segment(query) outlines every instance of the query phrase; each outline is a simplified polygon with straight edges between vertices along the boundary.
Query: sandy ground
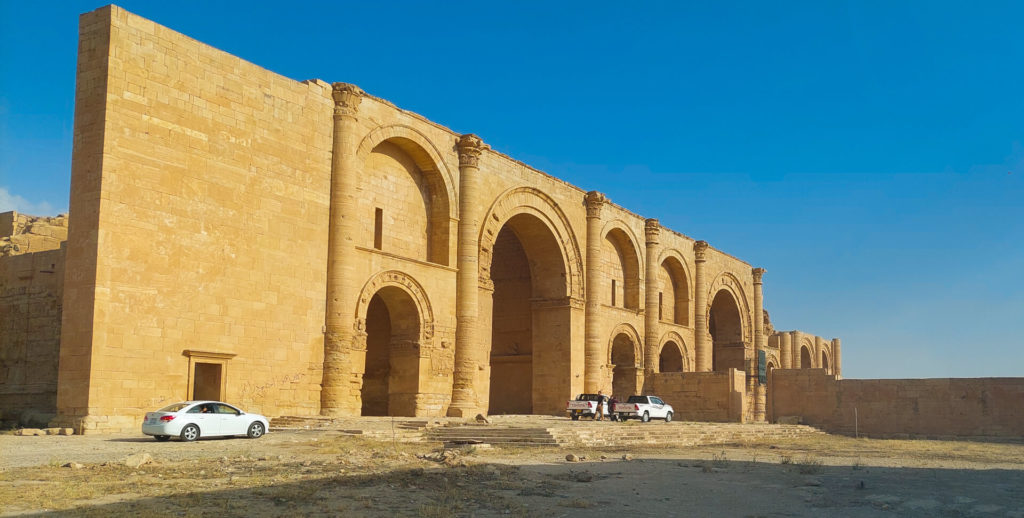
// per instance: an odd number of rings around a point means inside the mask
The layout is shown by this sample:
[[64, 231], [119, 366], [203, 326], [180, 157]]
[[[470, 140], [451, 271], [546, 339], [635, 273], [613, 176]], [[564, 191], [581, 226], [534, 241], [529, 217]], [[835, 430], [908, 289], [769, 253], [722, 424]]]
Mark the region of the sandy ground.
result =
[[[375, 442], [322, 431], [280, 431], [257, 440], [227, 439], [160, 443], [138, 436], [57, 436], [25, 437], [0, 434], [0, 516], [44, 514], [82, 516], [134, 515], [147, 516], [460, 516], [719, 516], [723, 517], [880, 516], [993, 516], [1024, 517], [1024, 444], [967, 442], [866, 440], [823, 435], [793, 440], [690, 448], [613, 448], [598, 450], [515, 448], [481, 448], [443, 451], [438, 444]], [[130, 454], [149, 454], [154, 460], [137, 468], [124, 465]], [[577, 462], [566, 461], [567, 453], [586, 458]]]

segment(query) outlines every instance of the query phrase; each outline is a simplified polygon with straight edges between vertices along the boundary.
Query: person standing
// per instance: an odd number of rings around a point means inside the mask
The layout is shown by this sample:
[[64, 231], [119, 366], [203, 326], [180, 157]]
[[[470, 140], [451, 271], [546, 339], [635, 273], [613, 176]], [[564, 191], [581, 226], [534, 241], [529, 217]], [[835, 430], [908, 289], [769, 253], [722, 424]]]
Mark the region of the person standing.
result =
[[599, 390], [598, 394], [597, 407], [595, 413], [595, 420], [599, 421], [603, 421], [604, 409], [604, 405], [606, 404], [607, 398], [603, 395], [603, 391]]

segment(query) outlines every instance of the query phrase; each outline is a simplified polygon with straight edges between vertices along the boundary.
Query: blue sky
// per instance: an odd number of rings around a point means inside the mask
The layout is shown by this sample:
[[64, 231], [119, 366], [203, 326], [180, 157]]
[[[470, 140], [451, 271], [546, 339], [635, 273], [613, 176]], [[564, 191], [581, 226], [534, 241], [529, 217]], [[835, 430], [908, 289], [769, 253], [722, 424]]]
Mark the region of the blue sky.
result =
[[[603, 190], [614, 202], [766, 269], [765, 302], [775, 326], [843, 338], [843, 375], [858, 378], [1021, 376], [1024, 370], [1024, 155], [1024, 42], [1020, 30], [1024, 3], [872, 2], [516, 3], [458, 2], [319, 3], [287, 2], [128, 2], [119, 4], [133, 12], [291, 78], [349, 82], [458, 131], [478, 133], [494, 148], [586, 189]], [[103, 4], [77, 1], [43, 3], [0, 0], [0, 209], [41, 214], [67, 210], [78, 15]]]

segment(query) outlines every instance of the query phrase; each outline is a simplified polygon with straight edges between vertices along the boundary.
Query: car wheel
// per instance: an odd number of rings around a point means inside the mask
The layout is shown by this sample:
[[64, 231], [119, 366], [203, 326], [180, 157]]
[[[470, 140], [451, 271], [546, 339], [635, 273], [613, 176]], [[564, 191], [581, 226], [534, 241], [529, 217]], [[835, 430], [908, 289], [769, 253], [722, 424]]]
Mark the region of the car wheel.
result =
[[180, 434], [181, 441], [190, 442], [197, 440], [200, 436], [200, 432], [199, 427], [193, 424], [189, 424], [184, 427]]
[[167, 441], [171, 438], [170, 437], [169, 435], [155, 435], [154, 437], [157, 441], [164, 442], [162, 441]]
[[247, 436], [250, 438], [255, 439], [260, 437], [264, 435], [265, 431], [264, 425], [260, 422], [254, 422], [248, 427]]
[[666, 415], [665, 420], [667, 422], [671, 422], [673, 417], [673, 416], [672, 412], [668, 412]]
[[642, 416], [641, 419], [641, 421], [645, 423], [649, 422], [650, 419], [649, 412], [645, 411]]
[[579, 415], [577, 414], [573, 414], [572, 416], [571, 414], [571, 419], [575, 421], [579, 420]]

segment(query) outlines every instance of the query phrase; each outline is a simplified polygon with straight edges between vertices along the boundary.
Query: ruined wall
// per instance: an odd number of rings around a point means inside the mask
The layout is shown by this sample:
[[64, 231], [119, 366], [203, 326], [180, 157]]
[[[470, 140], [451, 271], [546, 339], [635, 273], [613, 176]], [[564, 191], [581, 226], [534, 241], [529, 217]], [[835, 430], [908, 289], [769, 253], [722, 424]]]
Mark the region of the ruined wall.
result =
[[745, 373], [734, 368], [724, 372], [665, 373], [653, 374], [650, 386], [653, 394], [657, 395], [674, 408], [676, 420], [718, 422], [745, 422], [748, 414], [748, 404], [745, 395]]
[[315, 413], [318, 407], [324, 313], [332, 112], [329, 87], [319, 82], [300, 83], [281, 77], [111, 5], [81, 16], [71, 208], [76, 217], [70, 229], [68, 253], [68, 311], [64, 315], [58, 407], [68, 423], [84, 429], [134, 428], [143, 412], [189, 396], [195, 362], [221, 364], [224, 398], [267, 415]]
[[773, 421], [786, 416], [800, 416], [804, 423], [832, 432], [853, 435], [856, 427], [858, 434], [875, 437], [1023, 437], [1024, 431], [1024, 378], [974, 378], [839, 380], [819, 369], [782, 370], [775, 369], [769, 388]]
[[65, 252], [61, 246], [67, 236], [67, 217], [62, 215], [54, 218], [29, 216], [12, 211], [0, 214], [0, 420], [19, 421], [24, 424], [43, 425], [56, 413], [56, 395]]

